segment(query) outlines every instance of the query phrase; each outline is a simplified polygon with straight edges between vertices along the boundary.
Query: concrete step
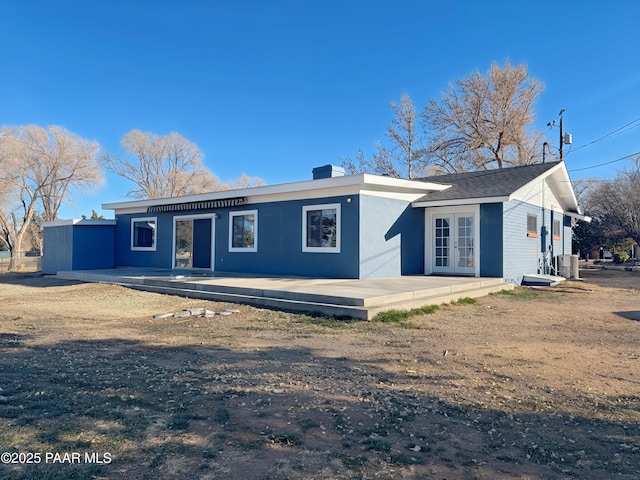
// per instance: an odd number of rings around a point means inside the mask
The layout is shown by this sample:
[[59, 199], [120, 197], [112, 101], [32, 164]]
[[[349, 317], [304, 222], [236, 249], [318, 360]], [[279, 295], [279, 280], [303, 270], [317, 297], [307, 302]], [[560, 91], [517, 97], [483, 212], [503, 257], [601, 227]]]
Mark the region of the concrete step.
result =
[[139, 283], [133, 284], [109, 282], [111, 283], [139, 290], [205, 300], [218, 301], [251, 305], [262, 308], [271, 308], [290, 312], [312, 314], [330, 317], [345, 317], [360, 320], [370, 319], [367, 308], [354, 306], [320, 303], [308, 301], [302, 301], [278, 298], [273, 298], [235, 293], [226, 293], [203, 290], [193, 290], [180, 287], [175, 287], [143, 284]]
[[502, 282], [502, 284], [490, 285], [472, 289], [444, 294], [429, 295], [420, 298], [416, 298], [411, 301], [399, 303], [394, 303], [370, 306], [368, 308], [368, 318], [371, 319], [381, 312], [391, 310], [410, 310], [414, 308], [418, 308], [430, 305], [439, 305], [456, 301], [462, 298], [478, 298], [505, 290], [514, 290], [514, 284], [510, 283]]
[[299, 313], [304, 313], [335, 317], [347, 317], [360, 320], [371, 320], [380, 312], [391, 310], [407, 310], [429, 305], [438, 305], [467, 297], [476, 298], [503, 290], [512, 290], [515, 285], [501, 281], [501, 283], [491, 282], [491, 285], [445, 293], [433, 294], [400, 302], [386, 302], [375, 305], [361, 306], [356, 306], [317, 302], [309, 300], [299, 300], [284, 298], [258, 296], [241, 293], [218, 292], [206, 290], [173, 286], [136, 283], [108, 282], [141, 290], [207, 300], [245, 304]]
[[456, 284], [450, 279], [441, 286], [437, 286], [424, 289], [394, 292], [392, 288], [377, 287], [371, 289], [367, 297], [350, 295], [348, 287], [343, 289], [345, 293], [341, 295], [335, 295], [335, 286], [328, 284], [302, 287], [298, 290], [289, 289], [285, 290], [270, 288], [259, 288], [234, 285], [224, 285], [195, 281], [175, 280], [148, 278], [140, 278], [133, 282], [126, 282], [152, 286], [163, 286], [167, 287], [179, 282], [180, 286], [190, 290], [224, 294], [242, 295], [305, 302], [346, 306], [371, 307], [383, 304], [403, 302], [410, 302], [425, 297], [459, 295], [464, 291], [503, 285], [504, 281], [500, 278], [484, 278], [470, 283], [468, 278], [464, 278], [464, 283]]
[[81, 271], [59, 272], [57, 276], [64, 279], [91, 282], [116, 284], [138, 289], [187, 297], [246, 304], [289, 311], [359, 319], [371, 319], [379, 312], [392, 309], [410, 309], [426, 305], [439, 304], [466, 297], [478, 297], [501, 290], [514, 288], [512, 284], [506, 283], [500, 278], [438, 277], [411, 276], [388, 279], [361, 280], [262, 278], [242, 277], [219, 278], [176, 275], [173, 271], [115, 269], [104, 271]]

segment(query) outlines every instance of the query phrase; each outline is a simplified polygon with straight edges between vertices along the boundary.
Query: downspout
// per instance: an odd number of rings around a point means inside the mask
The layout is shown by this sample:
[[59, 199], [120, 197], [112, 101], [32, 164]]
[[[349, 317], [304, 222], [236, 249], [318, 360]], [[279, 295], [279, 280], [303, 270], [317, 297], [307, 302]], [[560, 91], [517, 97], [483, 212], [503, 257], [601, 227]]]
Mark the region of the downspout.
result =
[[542, 208], [542, 212], [541, 239], [541, 250], [543, 261], [543, 269], [542, 273], [546, 275], [549, 273], [549, 268], [548, 261], [546, 253], [546, 240], [545, 209], [545, 180], [542, 178], [541, 183]]

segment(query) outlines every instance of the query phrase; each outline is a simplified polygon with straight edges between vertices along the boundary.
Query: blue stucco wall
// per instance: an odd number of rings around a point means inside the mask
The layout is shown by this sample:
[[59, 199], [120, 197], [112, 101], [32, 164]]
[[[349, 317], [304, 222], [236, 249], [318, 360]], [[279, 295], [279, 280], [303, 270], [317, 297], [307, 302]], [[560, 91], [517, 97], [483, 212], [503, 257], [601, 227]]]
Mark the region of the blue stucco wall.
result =
[[73, 228], [73, 270], [115, 268], [115, 253], [114, 249], [115, 227], [112, 225], [75, 225]]
[[485, 277], [503, 277], [503, 253], [504, 249], [503, 240], [503, 203], [480, 204], [480, 276]]
[[424, 273], [424, 241], [425, 237], [424, 210], [413, 208], [409, 201], [366, 195], [361, 195], [360, 200], [360, 278], [375, 278]]
[[[181, 213], [185, 215], [195, 215], [214, 212], [219, 216], [215, 221], [215, 253], [213, 261], [216, 271], [272, 274], [342, 278], [359, 278], [358, 257], [359, 233], [359, 195], [350, 195], [313, 199], [250, 204], [239, 207], [223, 208], [212, 210], [197, 210]], [[121, 266], [172, 268], [173, 217], [178, 216], [175, 212], [151, 213], [117, 215], [116, 242], [116, 265]], [[302, 252], [302, 206], [339, 203], [341, 207], [341, 253]], [[258, 210], [257, 252], [229, 252], [229, 211]], [[131, 218], [156, 217], [156, 251], [131, 251]]]

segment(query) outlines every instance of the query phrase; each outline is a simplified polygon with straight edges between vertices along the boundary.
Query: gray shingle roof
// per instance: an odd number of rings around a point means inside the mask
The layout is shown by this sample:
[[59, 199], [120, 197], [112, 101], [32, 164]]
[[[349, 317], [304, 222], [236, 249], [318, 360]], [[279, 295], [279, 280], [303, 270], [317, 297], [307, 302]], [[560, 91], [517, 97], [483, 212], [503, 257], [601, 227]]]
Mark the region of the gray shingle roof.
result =
[[452, 187], [442, 191], [430, 193], [416, 201], [423, 202], [465, 199], [509, 196], [523, 186], [558, 164], [560, 162], [548, 162], [550, 163], [528, 165], [506, 168], [434, 176], [421, 178], [415, 180], [427, 182], [453, 185]]

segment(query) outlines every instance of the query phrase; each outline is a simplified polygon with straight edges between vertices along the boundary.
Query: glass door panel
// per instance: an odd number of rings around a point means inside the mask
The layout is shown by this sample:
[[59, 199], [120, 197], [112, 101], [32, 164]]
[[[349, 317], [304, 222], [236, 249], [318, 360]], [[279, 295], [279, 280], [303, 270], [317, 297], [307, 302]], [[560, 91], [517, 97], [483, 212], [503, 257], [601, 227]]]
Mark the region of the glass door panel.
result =
[[460, 214], [446, 214], [433, 217], [432, 226], [433, 230], [432, 271], [438, 273], [458, 273], [462, 274], [475, 273], [475, 241], [474, 237], [475, 227], [475, 215], [466, 213]]
[[193, 268], [193, 220], [188, 219], [186, 220], [175, 220], [175, 268]]
[[435, 265], [438, 267], [450, 267], [450, 222], [449, 218], [443, 217], [445, 218], [435, 218]]
[[474, 268], [474, 216], [460, 215], [456, 215], [456, 221], [457, 227], [456, 236], [457, 262], [455, 270], [460, 273], [473, 273], [475, 269]]

